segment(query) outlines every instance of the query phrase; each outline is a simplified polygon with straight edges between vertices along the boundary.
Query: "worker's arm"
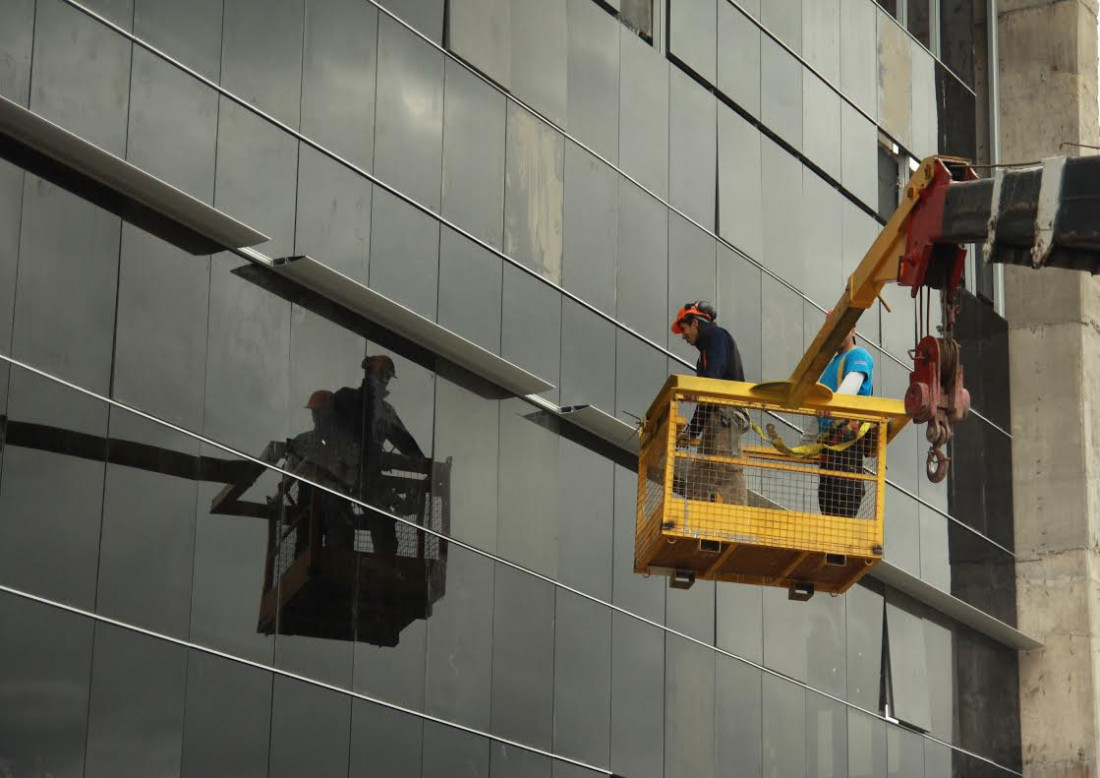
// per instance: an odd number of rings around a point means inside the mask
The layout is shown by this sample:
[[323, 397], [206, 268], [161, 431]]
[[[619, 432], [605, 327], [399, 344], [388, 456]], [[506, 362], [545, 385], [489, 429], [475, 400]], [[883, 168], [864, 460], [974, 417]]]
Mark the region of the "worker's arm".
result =
[[853, 371], [847, 374], [834, 394], [857, 395], [867, 377], [863, 372]]
[[394, 409], [389, 403], [383, 403], [383, 411], [385, 418], [386, 437], [402, 455], [414, 457], [424, 457], [423, 452]]

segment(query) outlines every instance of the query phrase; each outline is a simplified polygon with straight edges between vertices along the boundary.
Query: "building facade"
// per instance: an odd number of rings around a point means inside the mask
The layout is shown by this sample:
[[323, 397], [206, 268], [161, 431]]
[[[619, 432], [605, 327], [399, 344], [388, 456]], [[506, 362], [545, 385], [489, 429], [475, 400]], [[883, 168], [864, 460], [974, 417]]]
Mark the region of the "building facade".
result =
[[[684, 591], [633, 573], [636, 460], [562, 411], [587, 404], [631, 426], [671, 372], [689, 372], [696, 356], [667, 326], [685, 300], [712, 299], [738, 343], [749, 381], [786, 378], [894, 205], [913, 161], [938, 151], [991, 160], [985, 4], [942, 0], [756, 0], [3, 0], [0, 4], [0, 90], [18, 121], [49, 120], [146, 183], [153, 177], [267, 238], [226, 250], [197, 251], [161, 223], [174, 217], [75, 173], [71, 159], [32, 152], [0, 124], [0, 721], [0, 776], [472, 776], [1012, 776], [1022, 771], [1016, 651], [1037, 644], [1017, 629], [1007, 339], [999, 277], [973, 262], [958, 327], [976, 412], [956, 434], [951, 480], [936, 486], [925, 479], [923, 430], [909, 428], [890, 446], [884, 563], [846, 596], [791, 603], [783, 590], [701, 582]], [[309, 431], [325, 424], [318, 392], [372, 394], [392, 476], [385, 490], [342, 489], [300, 466]], [[876, 360], [876, 393], [900, 398], [906, 387], [915, 303], [893, 288], [858, 330]], [[352, 526], [353, 572], [327, 577], [321, 559], [296, 567], [317, 538], [309, 505]], [[383, 354], [396, 375], [382, 390], [372, 381]], [[306, 265], [330, 290], [293, 276]]]

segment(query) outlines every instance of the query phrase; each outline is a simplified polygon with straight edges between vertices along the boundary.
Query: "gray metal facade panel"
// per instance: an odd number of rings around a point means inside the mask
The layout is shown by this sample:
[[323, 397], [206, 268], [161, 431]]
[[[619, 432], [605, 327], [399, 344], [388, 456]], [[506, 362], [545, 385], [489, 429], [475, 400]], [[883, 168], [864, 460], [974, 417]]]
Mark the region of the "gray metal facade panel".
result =
[[846, 691], [844, 698], [866, 710], [878, 710], [880, 691], [884, 604], [882, 595], [862, 586], [855, 586], [845, 595], [846, 667]]
[[[113, 396], [136, 407], [191, 429], [202, 427], [210, 269], [209, 261], [193, 257], [127, 224], [122, 231], [116, 318], [118, 328], [114, 347]], [[181, 436], [167, 436], [177, 447], [185, 442]]]
[[720, 320], [733, 336], [738, 347], [747, 381], [761, 381], [762, 337], [762, 323], [761, 270], [724, 246], [718, 245], [718, 285], [717, 302]]
[[[107, 625], [98, 625], [95, 630], [95, 653], [92, 665], [89, 697], [87, 754], [84, 775], [89, 776], [110, 776], [133, 769], [145, 775], [177, 771], [182, 751], [184, 706], [188, 660], [185, 648]], [[157, 748], [133, 747], [141, 743], [157, 743]], [[119, 743], [134, 743], [129, 749], [119, 749]]]
[[505, 265], [503, 275], [501, 356], [555, 386], [540, 393], [549, 399], [556, 401], [560, 374], [561, 336], [561, 296], [524, 271]]
[[567, 141], [565, 146], [562, 280], [563, 287], [608, 315], [614, 315], [616, 307], [616, 278], [619, 219], [618, 193], [620, 174], [576, 144]]
[[484, 248], [447, 227], [443, 226], [440, 241], [438, 321], [440, 325], [461, 335], [493, 353], [499, 353], [501, 345], [501, 303], [503, 268], [501, 260]]
[[716, 79], [718, 39], [717, 32], [718, 3], [726, 0], [673, 0], [669, 5], [669, 52], [709, 83], [714, 84]]
[[762, 0], [759, 17], [764, 26], [768, 28], [780, 40], [796, 53], [802, 54], [803, 6], [804, 2], [814, 2], [814, 0]]
[[620, 25], [591, 0], [567, 0], [568, 75], [567, 84], [567, 126], [573, 136], [613, 163], [619, 160], [619, 129]]
[[[630, 501], [637, 491], [637, 474], [622, 466], [616, 465], [614, 479], [615, 497], [614, 501], [613, 554], [612, 575], [614, 604], [630, 612], [652, 620], [657, 623], [663, 623], [668, 584], [654, 577], [646, 578], [633, 575], [634, 533], [632, 527], [626, 526], [626, 522], [636, 515]], [[639, 634], [649, 634], [643, 631], [632, 630], [632, 620], [627, 617], [616, 616], [614, 628], [618, 631], [628, 631]], [[622, 621], [628, 626], [619, 626], [618, 621]]]
[[876, 116], [877, 72], [878, 66], [877, 51], [876, 4], [864, 0], [840, 0], [840, 23], [844, 44], [840, 48], [840, 88], [845, 95], [871, 116]]
[[[608, 764], [610, 755], [611, 701], [611, 673], [612, 612], [575, 595], [563, 594], [557, 597], [555, 614], [554, 679], [554, 740], [556, 752], [594, 764]], [[556, 764], [553, 769], [555, 774], [561, 770]]]
[[374, 171], [380, 178], [429, 208], [438, 211], [440, 205], [443, 140], [444, 58], [442, 54], [397, 22], [384, 15], [379, 19], [378, 74], [374, 160]]
[[614, 363], [615, 359], [615, 328], [608, 322], [587, 309], [570, 300], [564, 300], [562, 314], [560, 404], [564, 406], [579, 404], [590, 404], [609, 412], [614, 411], [615, 387]]
[[721, 42], [717, 54], [717, 88], [740, 107], [754, 117], [760, 116], [761, 90], [760, 70], [761, 66], [760, 50], [762, 32], [757, 24], [726, 0], [719, 0], [717, 21], [718, 37]]
[[668, 196], [669, 99], [670, 64], [649, 46], [624, 27], [621, 31], [620, 44], [620, 77], [619, 164], [622, 170], [662, 197]]
[[797, 151], [801, 151], [803, 143], [803, 67], [796, 58], [765, 35], [761, 41], [761, 118], [764, 124]]
[[[804, 217], [801, 221], [804, 232], [803, 244], [807, 249], [803, 256], [803, 273], [807, 281], [804, 287], [805, 294], [818, 305], [827, 310], [838, 300], [847, 281], [843, 271], [843, 210], [844, 200], [834, 187], [808, 168], [803, 168], [803, 199]], [[815, 335], [820, 323], [815, 320], [813, 330]]]
[[434, 219], [385, 191], [377, 190], [373, 197], [369, 284], [371, 288], [430, 319], [436, 317], [439, 267], [440, 224]]
[[125, 156], [131, 60], [131, 47], [111, 31], [60, 0], [47, 0], [36, 5], [35, 27], [38, 31], [34, 40], [29, 107], [31, 111], [117, 156]]
[[544, 748], [551, 746], [553, 734], [553, 687], [555, 594], [552, 585], [505, 567], [501, 567], [496, 571], [494, 613], [494, 639], [492, 683], [492, 729], [501, 735]]
[[783, 377], [787, 376], [804, 351], [804, 307], [802, 299], [769, 276], [763, 275], [761, 287], [761, 329], [766, 347], [762, 352], [761, 375], [766, 379], [776, 376]]
[[718, 216], [718, 234], [741, 251], [758, 261], [763, 259], [764, 253], [761, 134], [757, 128], [737, 115], [723, 111], [718, 118]]
[[301, 147], [298, 161], [298, 190], [293, 253], [321, 257], [332, 267], [360, 282], [367, 282], [371, 243], [373, 184], [334, 160], [308, 147]]
[[511, 0], [452, 0], [448, 8], [448, 48], [505, 89], [511, 86]]
[[842, 0], [812, 0], [803, 3], [802, 10], [803, 14], [802, 53], [807, 63], [827, 81], [836, 86], [840, 86], [840, 65], [842, 44], [845, 32], [841, 27], [840, 12]]
[[[222, 85], [280, 121], [294, 128], [299, 127], [301, 103], [304, 0], [224, 0], [221, 78]], [[265, 34], [256, 34], [261, 29]]]
[[[716, 750], [710, 745], [716, 741], [716, 655], [706, 647], [691, 643], [670, 635], [666, 640], [665, 709], [665, 772], [671, 775], [717, 775], [720, 768], [716, 761]], [[695, 719], [694, 726], [685, 726], [686, 722]]]
[[668, 323], [667, 303], [668, 243], [668, 208], [626, 180], [620, 179], [619, 190], [619, 239], [616, 290], [616, 318], [657, 343], [666, 343]]
[[718, 733], [716, 762], [720, 765], [736, 764], [749, 776], [761, 775], [763, 767], [763, 721], [758, 711], [762, 710], [762, 672], [740, 661], [719, 655], [716, 662], [716, 728]]
[[218, 96], [216, 92], [143, 50], [135, 49], [134, 53], [126, 157], [131, 164], [171, 184], [205, 203], [213, 200], [218, 124]]
[[803, 141], [803, 151], [807, 158], [835, 180], [841, 180], [841, 111], [843, 102], [839, 95], [823, 81], [808, 70], [803, 69], [803, 126], [813, 130], [806, 132]]
[[511, 89], [527, 103], [560, 126], [565, 125], [568, 111], [567, 90], [567, 4], [561, 0], [548, 3], [543, 0], [512, 0], [510, 13], [512, 50], [511, 59]]
[[[675, 213], [669, 213], [669, 288], [666, 308], [672, 313], [688, 302], [695, 300], [706, 300], [714, 302], [717, 296], [716, 240], [708, 234]], [[698, 357], [698, 350], [688, 344], [677, 335], [669, 332], [668, 341], [670, 351], [692, 364]]]
[[263, 249], [273, 255], [290, 253], [293, 247], [298, 157], [298, 142], [251, 112], [223, 97], [219, 106], [216, 177], [213, 203], [218, 209], [234, 215], [243, 222], [271, 236]]
[[[110, 385], [120, 233], [120, 219], [67, 192], [27, 175], [22, 200], [22, 216], [11, 353], [56, 375], [97, 391], [107, 391]], [[72, 263], [72, 257], [81, 257], [80, 263]]]
[[445, 20], [445, 0], [378, 0], [381, 6], [388, 9], [419, 32], [438, 44], [442, 44]]
[[[352, 774], [361, 774], [374, 769], [388, 774], [399, 775], [414, 773], [422, 767], [424, 748], [424, 722], [418, 721], [416, 717], [359, 700], [353, 700], [351, 707], [351, 727], [346, 740], [350, 740], [346, 770]], [[337, 753], [330, 757], [334, 771], [338, 771], [343, 750], [333, 747]], [[346, 706], [340, 726], [346, 725]], [[298, 769], [290, 775], [301, 774], [302, 769]]]
[[889, 644], [889, 655], [893, 700], [892, 716], [924, 731], [931, 730], [931, 708], [927, 678], [929, 667], [922, 619], [892, 604], [888, 599], [886, 606], [886, 621]]
[[875, 167], [866, 164], [866, 159], [877, 147], [877, 127], [846, 102], [842, 102], [840, 107], [841, 115], [841, 181], [844, 186], [865, 204], [874, 207], [878, 197], [878, 181]]
[[781, 279], [800, 277], [804, 274], [806, 244], [802, 225], [809, 217], [804, 208], [803, 183], [803, 164], [769, 139], [761, 137], [761, 157], [763, 220], [763, 256], [756, 258]]
[[663, 776], [665, 744], [664, 739], [664, 674], [653, 674], [650, 670], [665, 664], [665, 642], [663, 633], [616, 612], [613, 616], [612, 656], [612, 677], [611, 768], [619, 774], [642, 778]]
[[222, 13], [224, 0], [196, 0], [185, 4], [170, 0], [141, 0], [135, 7], [133, 30], [136, 35], [169, 55], [182, 61], [205, 77], [218, 80], [221, 67], [222, 51]]
[[60, 773], [66, 766], [82, 764], [86, 748], [87, 712], [95, 625], [75, 615], [5, 594], [0, 596], [0, 618], [6, 624], [33, 623], [36, 629], [15, 630], [0, 646], [0, 684], [17, 686], [23, 692], [15, 699], [30, 704], [34, 699], [26, 690], [48, 688], [58, 685], [68, 691], [50, 700], [49, 705], [53, 725], [47, 732], [37, 720], [16, 713], [9, 705], [3, 720], [5, 730], [13, 740], [10, 754], [15, 758], [38, 761], [42, 768]]
[[303, 134], [362, 169], [371, 170], [373, 163], [374, 150], [379, 11], [372, 5], [358, 0], [336, 0], [327, 3], [308, 0], [306, 9], [302, 83], [301, 126]]
[[35, 0], [11, 0], [0, 11], [0, 50], [6, 51], [6, 55], [0, 62], [0, 95], [25, 106], [29, 100], [30, 77], [33, 42], [33, 30], [35, 14]]
[[848, 711], [844, 706], [818, 694], [808, 692], [806, 698], [806, 736], [807, 774], [812, 776], [829, 775], [843, 775], [849, 768], [847, 721]]
[[511, 102], [508, 107], [504, 205], [504, 249], [507, 254], [556, 284], [561, 281], [563, 199], [564, 195], [564, 139], [560, 133]]
[[714, 230], [716, 205], [717, 111], [718, 105], [711, 94], [687, 76], [678, 71], [673, 71], [670, 79], [669, 178], [669, 203], [710, 230]]
[[442, 201], [442, 216], [468, 232], [499, 249], [503, 247], [506, 116], [507, 99], [460, 64], [448, 59], [446, 66], [446, 86], [444, 98]]
[[763, 724], [762, 733], [764, 774], [788, 776], [792, 778], [803, 778], [807, 777], [806, 732], [806, 695], [811, 693], [798, 686], [766, 673], [763, 678]]

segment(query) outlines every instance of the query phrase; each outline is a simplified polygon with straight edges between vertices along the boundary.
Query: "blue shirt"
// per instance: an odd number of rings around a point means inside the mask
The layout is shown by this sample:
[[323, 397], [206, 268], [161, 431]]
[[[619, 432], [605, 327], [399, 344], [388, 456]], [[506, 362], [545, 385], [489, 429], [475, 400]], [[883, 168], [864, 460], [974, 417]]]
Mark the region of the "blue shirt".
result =
[[859, 347], [855, 347], [843, 353], [836, 355], [825, 369], [819, 382], [835, 392], [846, 376], [853, 372], [858, 372], [864, 374], [864, 379], [857, 394], [861, 396], [870, 396], [873, 391], [873, 358], [867, 350]]

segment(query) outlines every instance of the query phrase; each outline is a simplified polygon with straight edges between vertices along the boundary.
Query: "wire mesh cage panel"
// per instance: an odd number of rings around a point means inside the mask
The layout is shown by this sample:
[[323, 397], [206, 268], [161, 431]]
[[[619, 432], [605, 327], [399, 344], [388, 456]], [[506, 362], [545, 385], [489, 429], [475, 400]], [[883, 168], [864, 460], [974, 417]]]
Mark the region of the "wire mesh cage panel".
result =
[[780, 404], [775, 386], [672, 376], [650, 409], [641, 437], [635, 562], [636, 572], [669, 574], [673, 586], [689, 586], [697, 578], [785, 586], [795, 598], [807, 598], [815, 591], [844, 592], [881, 558], [886, 442], [906, 422], [901, 402], [876, 398], [834, 396], [823, 386], [795, 410]]
[[[428, 618], [435, 602], [445, 595], [447, 543], [441, 538], [449, 533], [450, 475], [452, 460], [440, 461], [385, 452], [377, 470], [365, 477], [362, 490], [377, 509], [333, 494], [292, 477], [283, 477], [275, 496], [266, 502], [269, 519], [268, 555], [257, 629], [266, 634], [300, 634], [334, 639], [357, 640], [383, 646], [397, 645], [402, 630], [414, 620]], [[334, 481], [315, 467], [308, 475], [327, 485]]]

